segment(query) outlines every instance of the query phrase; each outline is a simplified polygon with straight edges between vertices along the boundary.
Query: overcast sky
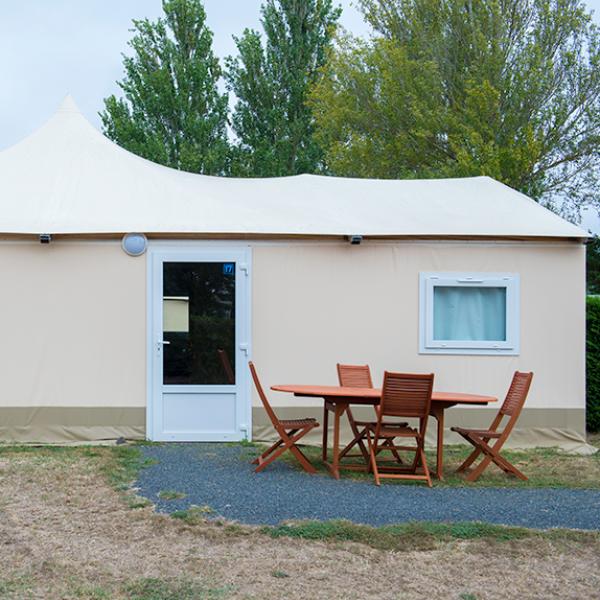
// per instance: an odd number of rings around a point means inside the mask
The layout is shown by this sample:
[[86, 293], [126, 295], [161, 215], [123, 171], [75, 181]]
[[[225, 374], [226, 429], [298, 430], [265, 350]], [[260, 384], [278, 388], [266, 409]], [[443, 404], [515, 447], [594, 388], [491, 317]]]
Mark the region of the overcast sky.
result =
[[[103, 107], [103, 98], [119, 91], [115, 82], [123, 76], [121, 53], [126, 52], [132, 19], [146, 18], [155, 19], [161, 14], [161, 0], [0, 0], [0, 150], [13, 144], [40, 126], [54, 111], [64, 96], [70, 92], [83, 113], [96, 127], [101, 128], [97, 112]], [[239, 35], [245, 27], [258, 28], [260, 0], [204, 0], [208, 23], [214, 34], [214, 51], [220, 58], [236, 52], [232, 35]], [[356, 35], [365, 35], [368, 29], [351, 0], [337, 0], [343, 6], [342, 25]], [[600, 0], [589, 0], [586, 5], [595, 11], [596, 20], [600, 23]], [[600, 228], [600, 219], [593, 226]]]
[[[103, 98], [120, 91], [115, 82], [123, 77], [122, 53], [128, 51], [127, 43], [131, 36], [132, 19], [148, 18], [154, 20], [162, 14], [160, 0], [0, 0], [0, 149], [10, 146], [41, 125], [54, 111], [64, 96], [70, 93], [85, 116], [100, 129], [100, 121], [97, 114], [103, 107]], [[259, 10], [262, 0], [204, 0], [208, 24], [214, 35], [214, 51], [220, 58], [236, 52], [232, 36], [241, 34], [245, 27], [259, 28]], [[357, 34], [367, 33], [367, 27], [350, 0], [337, 0], [344, 8], [342, 25]]]

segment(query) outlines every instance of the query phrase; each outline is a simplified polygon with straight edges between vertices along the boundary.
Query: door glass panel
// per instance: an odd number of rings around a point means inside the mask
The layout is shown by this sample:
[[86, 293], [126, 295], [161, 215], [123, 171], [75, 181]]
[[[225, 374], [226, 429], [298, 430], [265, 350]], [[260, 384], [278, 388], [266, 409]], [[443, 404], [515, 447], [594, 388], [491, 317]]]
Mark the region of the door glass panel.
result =
[[168, 343], [163, 344], [163, 383], [174, 385], [226, 385], [235, 383], [235, 262], [204, 262], [200, 263], [182, 262], [164, 262], [163, 267], [163, 340]]

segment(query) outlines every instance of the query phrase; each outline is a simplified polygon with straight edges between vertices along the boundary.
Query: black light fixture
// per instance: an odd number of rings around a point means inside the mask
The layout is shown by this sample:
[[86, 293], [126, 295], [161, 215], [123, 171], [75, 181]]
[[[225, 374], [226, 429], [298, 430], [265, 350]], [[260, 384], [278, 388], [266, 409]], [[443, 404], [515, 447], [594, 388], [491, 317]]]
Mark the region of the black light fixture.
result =
[[39, 235], [39, 240], [41, 244], [48, 244], [50, 243], [52, 239], [52, 235], [47, 233], [43, 233]]
[[349, 236], [349, 240], [351, 245], [358, 245], [362, 243], [363, 237], [362, 235], [355, 234]]

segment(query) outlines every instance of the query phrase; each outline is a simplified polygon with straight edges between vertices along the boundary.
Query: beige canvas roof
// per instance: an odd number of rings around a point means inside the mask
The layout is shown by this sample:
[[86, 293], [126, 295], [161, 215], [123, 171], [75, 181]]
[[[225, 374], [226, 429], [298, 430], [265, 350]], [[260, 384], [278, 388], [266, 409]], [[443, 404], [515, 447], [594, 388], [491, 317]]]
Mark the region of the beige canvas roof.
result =
[[588, 234], [520, 193], [488, 177], [434, 180], [372, 180], [303, 175], [291, 177], [263, 179], [220, 178], [187, 173], [157, 165], [126, 151], [107, 139], [82, 116], [71, 98], [67, 97], [58, 110], [40, 129], [16, 145], [0, 153], [0, 234], [118, 234], [135, 231], [151, 234], [185, 234], [259, 236], [335, 236], [356, 234], [386, 237], [472, 237], [585, 238]]

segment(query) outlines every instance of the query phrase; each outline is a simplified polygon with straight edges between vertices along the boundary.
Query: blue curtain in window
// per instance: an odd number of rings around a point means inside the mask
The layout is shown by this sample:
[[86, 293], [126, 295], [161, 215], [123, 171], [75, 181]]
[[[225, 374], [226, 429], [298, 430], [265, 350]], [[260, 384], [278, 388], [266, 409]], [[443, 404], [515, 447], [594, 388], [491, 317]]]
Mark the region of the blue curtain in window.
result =
[[434, 340], [479, 341], [506, 341], [506, 287], [473, 287], [451, 286], [435, 286], [433, 302]]

